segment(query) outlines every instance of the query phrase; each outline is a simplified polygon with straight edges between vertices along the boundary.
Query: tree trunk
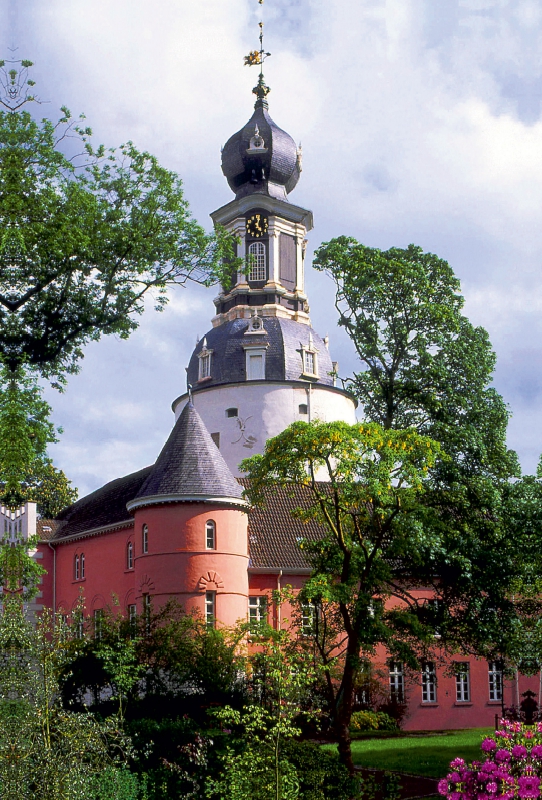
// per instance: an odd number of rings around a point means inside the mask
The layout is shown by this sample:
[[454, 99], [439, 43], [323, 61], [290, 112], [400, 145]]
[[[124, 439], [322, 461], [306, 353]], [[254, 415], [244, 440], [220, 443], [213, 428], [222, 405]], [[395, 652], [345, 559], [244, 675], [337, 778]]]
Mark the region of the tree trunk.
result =
[[[351, 749], [350, 724], [352, 712], [354, 683], [358, 660], [355, 654], [356, 647], [352, 648], [352, 643], [349, 644], [345, 660], [342, 682], [335, 701], [334, 726], [334, 731], [337, 739], [339, 756], [341, 762], [348, 770], [351, 775], [355, 773]], [[353, 648], [354, 653], [350, 652]]]

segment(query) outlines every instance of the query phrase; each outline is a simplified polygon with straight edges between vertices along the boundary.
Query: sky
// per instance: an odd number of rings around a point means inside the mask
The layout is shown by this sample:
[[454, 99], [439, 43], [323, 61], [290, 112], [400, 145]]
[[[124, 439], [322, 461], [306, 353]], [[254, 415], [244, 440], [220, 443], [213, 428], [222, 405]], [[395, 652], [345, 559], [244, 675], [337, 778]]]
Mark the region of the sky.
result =
[[[34, 113], [55, 118], [64, 104], [76, 115], [84, 112], [96, 141], [112, 147], [129, 140], [155, 154], [163, 165], [181, 175], [194, 217], [210, 230], [209, 213], [234, 198], [220, 170], [220, 146], [251, 117], [256, 70], [243, 66], [243, 56], [257, 46], [258, 21], [263, 11], [269, 60], [265, 64], [271, 117], [303, 145], [303, 174], [290, 200], [313, 211], [315, 222], [308, 255], [322, 242], [339, 235], [353, 236], [365, 244], [383, 249], [415, 243], [449, 261], [461, 281], [468, 319], [486, 328], [498, 357], [494, 383], [510, 407], [509, 446], [517, 450], [525, 473], [534, 473], [542, 448], [542, 297], [541, 292], [542, 214], [542, 4], [533, 0], [264, 0], [147, 0], [0, 0], [0, 56], [31, 59], [41, 105]], [[216, 290], [191, 286], [175, 291], [165, 312], [156, 315], [151, 302], [137, 332], [127, 342], [111, 337], [87, 347], [80, 374], [71, 378], [64, 395], [48, 390], [55, 423], [65, 431], [50, 453], [83, 495], [114, 478], [154, 462], [173, 424], [171, 402], [186, 390], [185, 369], [197, 337], [209, 330]], [[336, 327], [332, 282], [308, 268], [307, 283], [313, 326], [322, 335], [330, 335], [330, 349], [343, 377], [357, 369], [356, 357], [346, 335]]]

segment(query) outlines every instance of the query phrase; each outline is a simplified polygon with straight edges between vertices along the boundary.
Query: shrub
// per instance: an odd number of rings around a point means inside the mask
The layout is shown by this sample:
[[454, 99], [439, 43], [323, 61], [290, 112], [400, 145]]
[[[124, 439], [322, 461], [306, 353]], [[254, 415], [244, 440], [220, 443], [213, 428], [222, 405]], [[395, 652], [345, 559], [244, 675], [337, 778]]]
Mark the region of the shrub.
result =
[[397, 721], [388, 714], [382, 711], [357, 711], [352, 714], [350, 726], [352, 730], [357, 731], [381, 730], [388, 731], [393, 731], [398, 729]]
[[360, 798], [360, 781], [351, 777], [345, 767], [340, 762], [337, 753], [323, 749], [317, 745], [309, 742], [300, 742], [291, 740], [282, 747], [282, 756], [296, 768], [299, 781], [299, 800], [344, 800], [344, 798]]

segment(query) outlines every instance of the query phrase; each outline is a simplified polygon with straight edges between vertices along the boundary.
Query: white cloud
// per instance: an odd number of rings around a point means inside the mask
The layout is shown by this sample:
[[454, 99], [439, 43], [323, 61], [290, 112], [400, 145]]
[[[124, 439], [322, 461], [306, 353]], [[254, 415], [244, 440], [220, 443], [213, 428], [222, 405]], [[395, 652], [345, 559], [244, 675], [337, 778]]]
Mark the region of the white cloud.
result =
[[[509, 443], [520, 448], [529, 467], [542, 444], [542, 425], [535, 414], [542, 392], [531, 380], [534, 353], [541, 348], [539, 277], [541, 252], [540, 195], [542, 180], [542, 128], [537, 85], [542, 21], [539, 5], [528, 0], [333, 0], [266, 0], [266, 45], [273, 54], [266, 65], [272, 118], [304, 145], [304, 172], [292, 202], [314, 209], [316, 226], [310, 246], [343, 232], [382, 248], [414, 242], [450, 260], [462, 281], [471, 320], [487, 327], [499, 357], [497, 385], [515, 409]], [[232, 198], [220, 171], [219, 146], [249, 118], [256, 72], [243, 66], [243, 55], [256, 45], [257, 0], [163, 0], [158, 4], [140, 0], [51, 0], [47, 3], [16, 4], [20, 55], [35, 59], [39, 92], [52, 102], [39, 110], [50, 114], [65, 101], [75, 113], [84, 110], [99, 139], [110, 145], [129, 139], [155, 153], [165, 165], [180, 172], [196, 216], [207, 225], [208, 213]], [[140, 329], [129, 342], [105, 341], [89, 347], [81, 375], [72, 380], [65, 396], [53, 402], [66, 433], [54, 452], [60, 464], [87, 489], [118, 471], [134, 469], [154, 459], [172, 424], [169, 402], [185, 388], [184, 370], [196, 337], [210, 328], [214, 292], [191, 288], [177, 292], [164, 315], [145, 314]], [[329, 334], [340, 355], [341, 371], [355, 368], [355, 357], [342, 332], [336, 330], [329, 284], [323, 276], [308, 276], [314, 327]]]

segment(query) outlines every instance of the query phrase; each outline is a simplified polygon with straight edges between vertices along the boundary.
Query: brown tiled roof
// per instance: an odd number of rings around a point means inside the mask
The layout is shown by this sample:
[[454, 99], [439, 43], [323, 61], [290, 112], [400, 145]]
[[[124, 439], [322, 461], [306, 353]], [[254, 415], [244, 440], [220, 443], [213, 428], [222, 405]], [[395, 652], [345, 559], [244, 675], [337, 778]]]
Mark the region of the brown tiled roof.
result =
[[40, 540], [41, 541], [47, 541], [53, 539], [66, 523], [63, 521], [55, 519], [38, 519], [36, 525], [36, 533]]
[[54, 535], [53, 540], [57, 540], [98, 528], [114, 525], [131, 519], [125, 504], [136, 496], [142, 485], [152, 470], [152, 465], [127, 476], [112, 481], [78, 501], [61, 512], [56, 521], [65, 523]]
[[[294, 486], [289, 489], [270, 487], [266, 493], [264, 507], [251, 508], [248, 513], [249, 550], [250, 556], [249, 568], [257, 569], [308, 570], [310, 566], [306, 555], [299, 546], [301, 540], [316, 541], [322, 536], [322, 527], [312, 520], [306, 523], [292, 517], [291, 511], [308, 503], [308, 488], [301, 486]], [[70, 536], [101, 528], [105, 528], [131, 519], [125, 504], [137, 496], [153, 468], [148, 466], [142, 470], [111, 482], [85, 497], [63, 511], [56, 520], [40, 520], [38, 530], [40, 538], [58, 541]], [[240, 483], [246, 487], [248, 481], [241, 478]], [[52, 527], [52, 532], [43, 531], [43, 527]]]
[[[249, 567], [257, 569], [309, 569], [310, 565], [307, 556], [299, 546], [302, 540], [317, 541], [323, 536], [323, 528], [315, 521], [304, 522], [293, 517], [291, 513], [295, 508], [307, 506], [309, 495], [308, 487], [294, 486], [288, 489], [270, 486], [265, 495], [265, 507], [251, 508], [249, 512], [249, 548], [250, 558]], [[243, 485], [247, 484], [247, 479], [240, 479]]]

